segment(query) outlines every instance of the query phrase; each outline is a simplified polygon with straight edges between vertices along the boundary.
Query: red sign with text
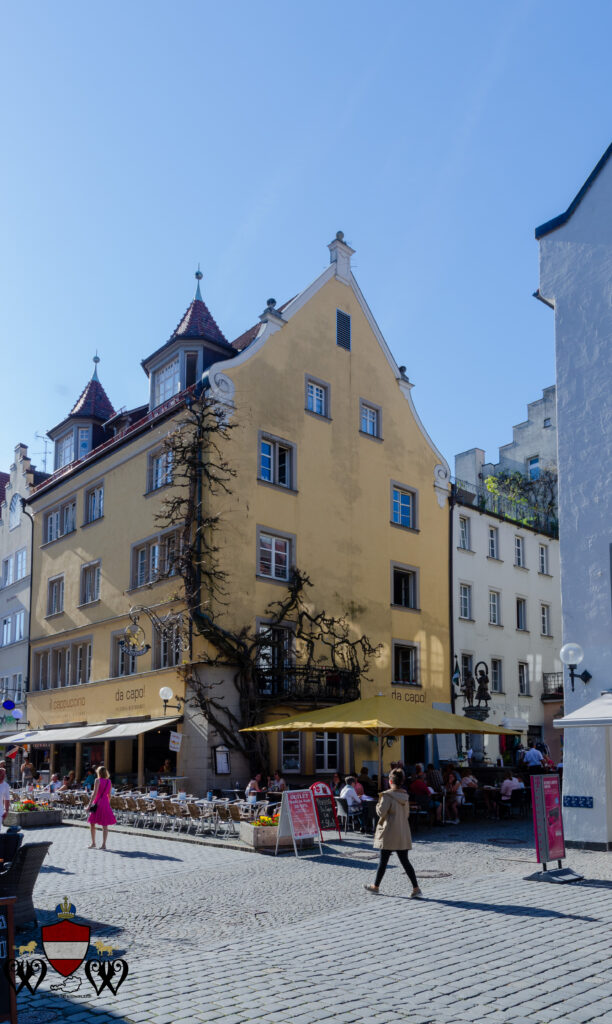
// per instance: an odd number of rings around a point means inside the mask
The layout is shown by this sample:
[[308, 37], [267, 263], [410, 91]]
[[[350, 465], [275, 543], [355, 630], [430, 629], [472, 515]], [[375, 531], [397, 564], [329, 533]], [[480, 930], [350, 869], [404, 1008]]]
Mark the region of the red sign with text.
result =
[[565, 858], [565, 851], [560, 791], [560, 781], [558, 775], [532, 775], [531, 780], [532, 801], [537, 860], [543, 864], [551, 860], [560, 860]]
[[298, 839], [319, 836], [319, 829], [314, 804], [313, 795], [310, 790], [300, 791], [286, 791], [286, 796], [292, 824], [294, 838]]

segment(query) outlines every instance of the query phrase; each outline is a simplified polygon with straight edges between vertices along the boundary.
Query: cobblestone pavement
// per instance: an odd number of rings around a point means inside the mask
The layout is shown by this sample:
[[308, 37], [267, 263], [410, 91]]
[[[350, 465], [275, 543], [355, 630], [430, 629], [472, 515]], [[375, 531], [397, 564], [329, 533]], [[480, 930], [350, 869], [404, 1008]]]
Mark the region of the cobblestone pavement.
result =
[[[415, 902], [399, 865], [389, 866], [380, 897], [366, 893], [362, 885], [372, 881], [377, 856], [364, 836], [325, 845], [325, 856], [285, 854], [279, 858], [137, 834], [114, 832], [111, 851], [87, 850], [88, 831], [75, 825], [29, 833], [28, 838], [54, 840], [35, 890], [40, 925], [55, 923], [55, 906], [65, 894], [76, 907], [78, 918], [92, 925], [92, 941], [100, 938], [129, 963], [129, 974], [115, 997], [106, 990], [96, 997], [82, 967], [65, 985], [51, 969], [34, 996], [20, 993], [20, 1024], [138, 1022], [149, 1024], [306, 1024], [359, 1022], [425, 1024], [565, 1024], [612, 1023], [612, 855], [572, 851], [567, 862], [587, 877], [580, 885], [558, 886], [524, 880], [536, 867], [529, 824], [523, 822], [479, 823], [416, 834], [412, 859], [426, 898]], [[39, 928], [18, 934], [17, 946], [37, 939], [40, 956]]]

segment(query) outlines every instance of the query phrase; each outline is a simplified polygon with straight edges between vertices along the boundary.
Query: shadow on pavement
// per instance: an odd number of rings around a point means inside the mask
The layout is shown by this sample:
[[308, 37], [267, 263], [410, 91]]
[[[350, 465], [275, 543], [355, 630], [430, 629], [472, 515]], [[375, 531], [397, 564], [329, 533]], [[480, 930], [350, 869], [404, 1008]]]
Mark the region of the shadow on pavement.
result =
[[182, 857], [174, 857], [167, 855], [151, 853], [140, 851], [131, 851], [109, 848], [103, 852], [130, 859], [140, 859], [158, 861], [171, 861], [182, 862]]
[[[55, 1021], [75, 1020], [79, 1023], [86, 1022], [106, 1024], [112, 1022], [116, 1024], [130, 1024], [129, 1020], [121, 1014], [116, 1014], [106, 1007], [95, 1008], [88, 1005], [83, 1001], [69, 998], [70, 997], [39, 991], [32, 995], [18, 996], [18, 1012], [19, 1024], [50, 1024]], [[92, 998], [96, 998], [92, 990]]]
[[[588, 916], [562, 913], [551, 909], [538, 907], [508, 904], [496, 904], [480, 902], [472, 902], [464, 900], [452, 900], [436, 898], [425, 896], [420, 902], [431, 904], [435, 903], [445, 906], [466, 910], [476, 910], [501, 914], [505, 916], [514, 916], [534, 918], [549, 918], [581, 921], [598, 923], [599, 919]], [[395, 898], [406, 899], [410, 897], [392, 897]]]
[[606, 880], [585, 878], [579, 882], [573, 883], [578, 887], [583, 888], [587, 887], [589, 888], [612, 889], [612, 881]]
[[48, 865], [43, 864], [40, 869], [40, 873], [60, 873], [66, 875], [72, 875], [75, 873], [65, 868], [60, 866]]

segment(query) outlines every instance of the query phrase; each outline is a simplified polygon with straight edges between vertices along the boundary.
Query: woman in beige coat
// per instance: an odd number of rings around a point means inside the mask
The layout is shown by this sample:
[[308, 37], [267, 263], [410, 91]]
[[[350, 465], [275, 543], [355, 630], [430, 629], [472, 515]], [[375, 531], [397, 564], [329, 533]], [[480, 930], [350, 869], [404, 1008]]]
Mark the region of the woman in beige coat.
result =
[[413, 868], [409, 861], [408, 852], [412, 847], [409, 819], [410, 809], [408, 793], [403, 789], [404, 775], [402, 769], [393, 769], [389, 775], [390, 789], [380, 794], [377, 806], [378, 821], [374, 841], [374, 848], [380, 849], [380, 860], [374, 885], [364, 885], [367, 891], [378, 894], [380, 884], [385, 873], [392, 852], [396, 852], [401, 863], [413, 886], [411, 898], [421, 898], [422, 894]]

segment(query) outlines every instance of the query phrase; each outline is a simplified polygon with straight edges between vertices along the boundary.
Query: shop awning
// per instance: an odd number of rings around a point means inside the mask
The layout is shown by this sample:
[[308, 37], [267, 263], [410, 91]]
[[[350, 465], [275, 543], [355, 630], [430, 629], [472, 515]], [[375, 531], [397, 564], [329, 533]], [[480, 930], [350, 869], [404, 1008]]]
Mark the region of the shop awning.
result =
[[612, 726], [612, 691], [603, 691], [599, 696], [582, 707], [561, 718], [553, 720], [553, 727], [560, 729], [571, 727], [597, 727]]
[[95, 725], [97, 726], [59, 728], [53, 729], [37, 730], [15, 734], [11, 736], [0, 738], [0, 744], [5, 745], [15, 743], [70, 743], [79, 742], [100, 735], [108, 727], [104, 725]]
[[134, 738], [143, 733], [162, 727], [174, 726], [179, 721], [179, 717], [174, 718], [164, 718], [145, 721], [120, 723], [106, 728], [109, 730], [100, 735], [99, 740], [110, 740], [127, 739]]

